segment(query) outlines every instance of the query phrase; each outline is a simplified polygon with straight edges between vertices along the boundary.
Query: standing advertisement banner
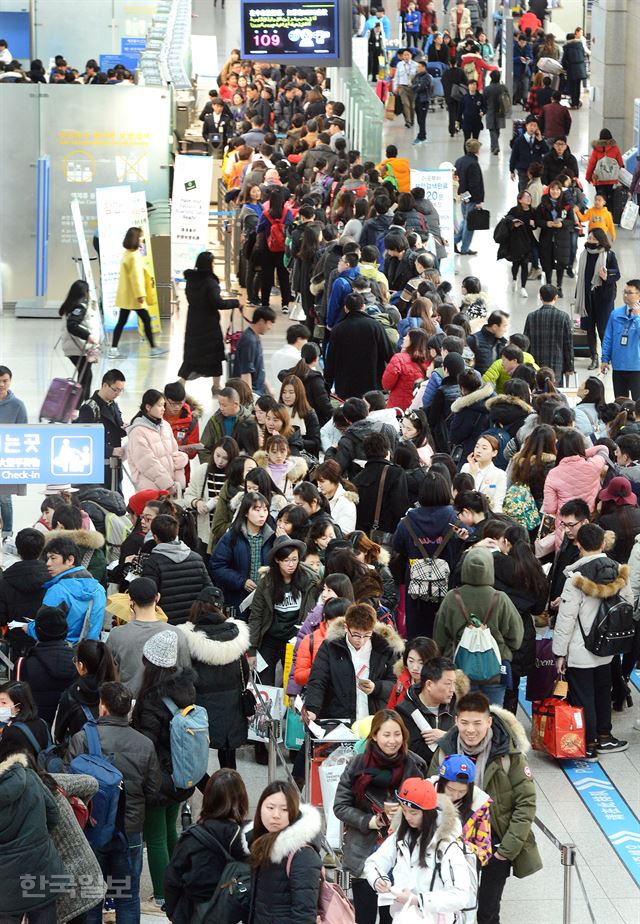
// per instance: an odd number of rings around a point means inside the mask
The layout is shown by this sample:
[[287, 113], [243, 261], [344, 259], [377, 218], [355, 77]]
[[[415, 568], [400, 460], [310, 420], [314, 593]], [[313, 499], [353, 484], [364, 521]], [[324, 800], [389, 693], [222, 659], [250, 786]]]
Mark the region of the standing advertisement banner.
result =
[[[111, 331], [115, 328], [119, 311], [116, 305], [116, 295], [123, 249], [122, 243], [126, 233], [132, 222], [131, 186], [112, 186], [96, 189], [96, 206], [99, 236], [101, 279], [104, 325], [106, 331]], [[132, 313], [127, 321], [126, 329], [136, 328], [137, 316]]]
[[208, 249], [209, 231], [208, 227], [213, 166], [213, 158], [178, 154], [175, 159], [174, 170], [173, 195], [171, 210], [171, 270], [174, 278], [182, 278], [185, 269], [193, 267], [198, 254]]
[[[146, 195], [144, 191], [139, 191], [130, 194], [132, 208], [131, 223], [133, 227], [143, 228], [145, 241], [143, 248], [143, 253], [151, 284], [147, 286], [146, 296], [147, 302], [147, 309], [150, 316], [152, 332], [158, 335], [161, 331], [161, 325], [157, 292], [155, 271], [151, 243], [151, 235], [149, 226]], [[138, 326], [141, 337], [144, 337], [144, 328], [140, 320]]]
[[455, 229], [453, 169], [446, 168], [430, 170], [411, 170], [411, 186], [424, 189], [426, 198], [431, 202], [438, 213], [443, 240], [447, 241], [447, 256], [441, 259], [439, 268], [442, 278], [454, 284], [454, 233]]
[[71, 212], [83, 269], [85, 279], [88, 284], [90, 297], [97, 305], [98, 301], [97, 294], [84, 228], [80, 205], [78, 199], [72, 198], [70, 204]]

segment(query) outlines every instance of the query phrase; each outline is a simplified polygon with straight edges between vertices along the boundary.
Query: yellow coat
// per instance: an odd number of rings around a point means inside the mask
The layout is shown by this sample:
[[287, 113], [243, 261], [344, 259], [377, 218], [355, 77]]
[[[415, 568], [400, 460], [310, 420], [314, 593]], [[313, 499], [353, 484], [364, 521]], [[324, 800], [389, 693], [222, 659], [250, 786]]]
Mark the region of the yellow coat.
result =
[[[149, 282], [146, 278], [148, 271], [144, 257], [138, 250], [134, 251], [125, 250], [121, 261], [116, 300], [116, 307], [122, 309], [137, 310], [147, 307], [147, 299]], [[138, 298], [145, 298], [144, 302], [139, 302]]]

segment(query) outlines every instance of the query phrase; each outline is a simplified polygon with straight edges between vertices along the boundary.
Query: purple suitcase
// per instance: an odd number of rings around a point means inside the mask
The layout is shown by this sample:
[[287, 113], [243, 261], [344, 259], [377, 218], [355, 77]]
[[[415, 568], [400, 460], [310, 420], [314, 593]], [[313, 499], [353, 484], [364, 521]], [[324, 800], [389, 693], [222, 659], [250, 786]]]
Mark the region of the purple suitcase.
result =
[[39, 414], [39, 421], [45, 420], [51, 423], [69, 423], [73, 413], [79, 404], [82, 388], [81, 384], [73, 379], [54, 378], [49, 387]]

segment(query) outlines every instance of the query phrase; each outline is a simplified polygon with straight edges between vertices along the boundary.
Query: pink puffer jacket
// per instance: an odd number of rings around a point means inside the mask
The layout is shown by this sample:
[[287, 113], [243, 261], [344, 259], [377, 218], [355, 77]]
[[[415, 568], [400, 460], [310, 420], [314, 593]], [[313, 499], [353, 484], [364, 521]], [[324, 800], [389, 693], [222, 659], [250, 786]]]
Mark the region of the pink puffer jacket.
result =
[[590, 511], [594, 510], [597, 496], [601, 487], [601, 475], [606, 464], [605, 459], [606, 447], [594, 446], [586, 449], [586, 458], [578, 455], [565, 457], [546, 477], [544, 488], [543, 507], [544, 512], [556, 516], [556, 550], [560, 545], [565, 534], [559, 524], [559, 511], [567, 501], [578, 498], [583, 500], [588, 504]]
[[186, 487], [184, 470], [189, 460], [188, 455], [179, 449], [169, 423], [163, 420], [158, 427], [145, 417], [137, 417], [132, 423], [128, 431], [127, 453], [131, 476], [137, 491], [148, 489], [169, 490], [176, 481], [182, 488]]

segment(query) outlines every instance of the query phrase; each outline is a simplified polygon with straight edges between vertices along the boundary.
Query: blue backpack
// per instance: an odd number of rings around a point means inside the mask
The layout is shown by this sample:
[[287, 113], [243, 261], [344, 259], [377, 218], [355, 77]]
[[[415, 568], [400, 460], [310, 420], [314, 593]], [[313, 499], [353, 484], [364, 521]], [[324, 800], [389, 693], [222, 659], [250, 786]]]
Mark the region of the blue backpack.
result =
[[12, 721], [12, 727], [20, 729], [35, 751], [37, 768], [52, 773], [64, 773], [64, 765], [60, 748], [52, 740], [49, 728], [44, 720], [40, 719], [43, 726], [46, 730], [47, 736], [47, 744], [43, 749], [34, 735], [25, 723], [17, 721]]
[[117, 819], [121, 796], [124, 791], [123, 776], [108, 757], [103, 754], [96, 722], [87, 706], [81, 706], [88, 720], [83, 728], [87, 741], [88, 753], [79, 754], [69, 763], [69, 773], [84, 774], [94, 777], [98, 783], [98, 790], [91, 800], [91, 817], [84, 832], [90, 845], [94, 848], [102, 848], [109, 844], [117, 832]]
[[170, 725], [170, 739], [173, 782], [177, 789], [188, 789], [196, 785], [204, 776], [208, 769], [209, 747], [209, 725], [208, 714], [205, 707], [193, 705], [180, 709], [170, 697], [163, 697], [162, 701], [172, 714]]

